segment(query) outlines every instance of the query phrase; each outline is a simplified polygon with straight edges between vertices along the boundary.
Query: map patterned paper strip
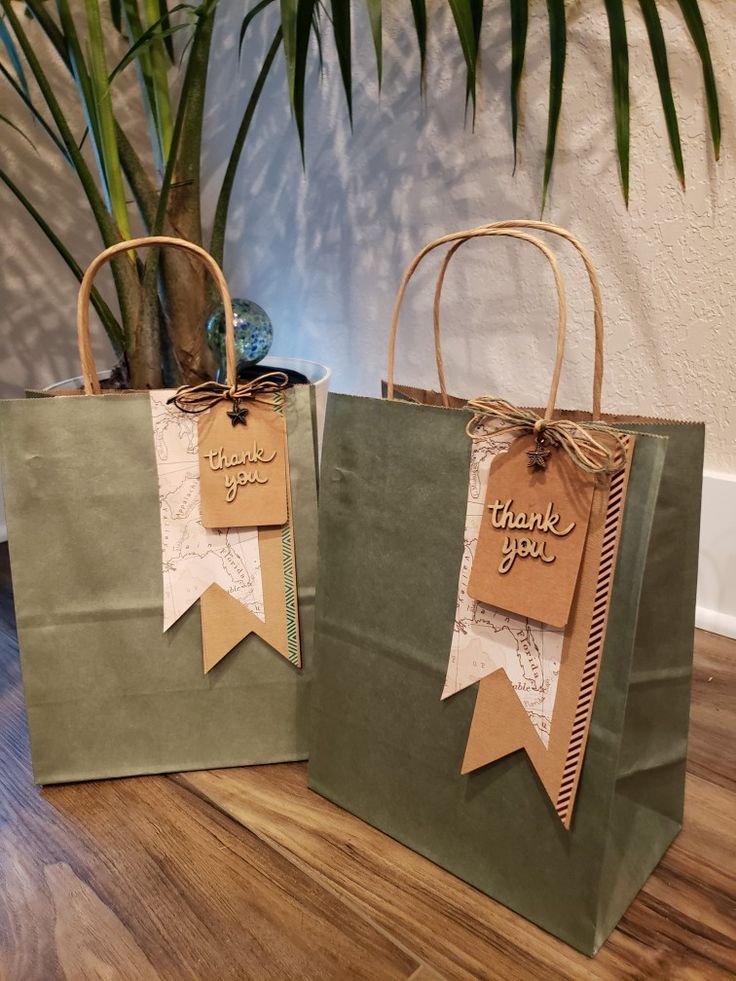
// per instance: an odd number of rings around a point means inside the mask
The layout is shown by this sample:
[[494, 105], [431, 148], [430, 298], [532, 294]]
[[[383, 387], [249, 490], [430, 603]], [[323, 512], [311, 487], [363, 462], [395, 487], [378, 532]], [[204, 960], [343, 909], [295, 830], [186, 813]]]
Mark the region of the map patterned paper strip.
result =
[[197, 416], [182, 412], [167, 402], [173, 391], [150, 391], [150, 400], [158, 477], [161, 523], [164, 606], [163, 631], [168, 630], [201, 596], [214, 583], [244, 605], [261, 620], [265, 621], [263, 589], [257, 528], [205, 529], [200, 521]]
[[459, 579], [457, 606], [449, 664], [442, 699], [450, 696], [500, 669], [504, 669], [519, 699], [544, 745], [548, 747], [565, 631], [511, 614], [473, 599], [466, 592], [476, 549], [491, 465], [493, 458], [508, 448], [513, 437], [509, 435], [491, 438], [495, 423], [480, 423], [477, 430], [489, 432], [489, 438], [474, 440], [471, 457], [463, 555]]

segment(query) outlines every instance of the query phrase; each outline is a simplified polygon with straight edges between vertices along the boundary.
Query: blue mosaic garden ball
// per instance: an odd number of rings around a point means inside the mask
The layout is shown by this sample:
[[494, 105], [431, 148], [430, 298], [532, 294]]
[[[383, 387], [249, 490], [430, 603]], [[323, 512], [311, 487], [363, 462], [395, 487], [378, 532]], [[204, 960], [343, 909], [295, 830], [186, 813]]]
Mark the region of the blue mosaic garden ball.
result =
[[[273, 326], [268, 314], [256, 303], [247, 299], [233, 298], [232, 302], [234, 318], [235, 344], [238, 375], [244, 369], [261, 361], [269, 352], [273, 338]], [[225, 322], [223, 304], [219, 304], [208, 321], [206, 331], [208, 343], [215, 356], [217, 364], [217, 381], [223, 380], [226, 375]]]

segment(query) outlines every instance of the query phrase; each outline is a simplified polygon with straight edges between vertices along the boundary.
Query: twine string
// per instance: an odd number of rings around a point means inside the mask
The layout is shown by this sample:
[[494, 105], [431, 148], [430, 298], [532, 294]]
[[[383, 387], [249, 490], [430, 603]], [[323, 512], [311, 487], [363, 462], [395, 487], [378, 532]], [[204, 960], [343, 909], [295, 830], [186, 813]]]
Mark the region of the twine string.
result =
[[210, 381], [191, 386], [182, 386], [167, 400], [167, 404], [173, 404], [181, 411], [192, 414], [198, 414], [206, 411], [221, 402], [228, 401], [238, 404], [241, 400], [268, 401], [261, 396], [268, 396], [275, 392], [287, 388], [289, 384], [288, 376], [283, 372], [274, 370], [248, 382], [231, 385]]
[[[486, 439], [512, 432], [534, 434], [540, 440], [562, 449], [581, 470], [594, 475], [612, 474], [621, 470], [625, 464], [625, 444], [623, 435], [605, 423], [597, 422], [580, 423], [569, 419], [554, 419], [541, 416], [531, 409], [519, 408], [504, 400], [483, 396], [469, 401], [466, 406], [475, 413], [466, 426], [467, 435], [474, 440]], [[490, 433], [479, 429], [480, 423], [487, 420], [498, 421], [502, 426]], [[611, 442], [607, 446], [603, 436], [610, 438]]]

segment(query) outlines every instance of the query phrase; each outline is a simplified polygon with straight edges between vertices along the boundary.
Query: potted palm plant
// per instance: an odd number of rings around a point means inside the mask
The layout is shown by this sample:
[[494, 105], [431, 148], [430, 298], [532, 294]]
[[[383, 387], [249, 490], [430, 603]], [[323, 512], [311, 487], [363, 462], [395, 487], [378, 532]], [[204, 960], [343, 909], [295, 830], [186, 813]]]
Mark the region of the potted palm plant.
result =
[[[242, 153], [264, 85], [281, 51], [286, 59], [289, 97], [300, 141], [304, 144], [304, 108], [306, 68], [312, 50], [322, 50], [323, 36], [329, 29], [335, 46], [348, 108], [352, 117], [351, 80], [352, 29], [350, 0], [257, 0], [242, 20], [240, 45], [255, 18], [269, 18], [272, 39], [240, 119], [218, 197], [212, 226], [205, 235], [200, 208], [200, 165], [207, 72], [218, 0], [167, 5], [167, 0], [109, 0], [103, 11], [100, 0], [56, 0], [54, 12], [45, 0], [0, 0], [0, 70], [6, 98], [18, 98], [77, 176], [105, 247], [130, 236], [131, 224], [142, 224], [149, 234], [173, 234], [205, 246], [222, 265], [230, 197]], [[118, 357], [117, 375], [122, 385], [143, 388], [196, 382], [213, 376], [215, 366], [204, 328], [214, 300], [202, 271], [187, 255], [174, 250], [140, 259], [125, 254], [112, 264], [118, 305], [114, 311], [96, 291], [92, 300]], [[509, 0], [511, 23], [510, 97], [513, 141], [516, 146], [527, 28], [530, 15], [547, 16], [550, 42], [548, 126], [542, 196], [544, 202], [552, 171], [563, 90], [567, 36], [565, 0]], [[624, 0], [604, 0], [609, 25], [616, 143], [623, 195], [629, 199], [629, 71]], [[676, 110], [670, 84], [666, 45], [656, 0], [638, 0], [649, 36], [675, 169], [684, 184], [684, 170]], [[720, 121], [714, 72], [698, 0], [677, 0], [703, 68], [706, 101], [715, 156], [720, 146]], [[467, 101], [474, 104], [483, 0], [448, 0], [467, 71]], [[78, 279], [83, 270], [54, 228], [53, 216], [41, 214], [21, 176], [0, 166], [0, 181], [19, 200]], [[45, 36], [87, 120], [84, 132], [75, 131], [50, 80], [49, 54], [40, 54], [29, 37], [27, 18], [32, 18]], [[115, 111], [113, 90], [134, 71], [139, 89], [138, 111], [145, 116], [148, 147], [136, 145]], [[382, 72], [382, 0], [366, 0], [379, 80]], [[423, 74], [428, 22], [425, 0], [410, 0]], [[93, 162], [81, 146], [87, 140]]]

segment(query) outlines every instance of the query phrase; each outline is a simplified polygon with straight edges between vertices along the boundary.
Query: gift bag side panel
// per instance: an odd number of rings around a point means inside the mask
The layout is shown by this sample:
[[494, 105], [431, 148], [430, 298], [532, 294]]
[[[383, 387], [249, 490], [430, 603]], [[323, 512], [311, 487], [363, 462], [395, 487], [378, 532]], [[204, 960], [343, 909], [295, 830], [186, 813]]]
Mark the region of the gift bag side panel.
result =
[[[621, 626], [607, 639], [605, 655], [610, 680], [597, 697], [572, 831], [566, 833], [524, 753], [516, 753], [465, 777], [459, 773], [475, 698], [474, 687], [440, 702], [450, 649], [461, 557], [468, 484], [469, 442], [465, 433], [467, 413], [409, 404], [331, 395], [323, 455], [320, 509], [320, 574], [316, 628], [314, 726], [310, 774], [311, 787], [589, 954], [595, 938], [599, 880], [610, 814], [640, 584], [653, 508], [633, 508], [625, 524], [627, 567], [615, 593], [610, 619]], [[659, 478], [665, 441], [645, 439], [632, 475], [633, 498]]]
[[682, 819], [693, 657], [704, 446], [704, 426], [693, 422], [651, 425], [639, 424], [635, 429], [667, 437], [668, 447], [654, 518], [640, 604], [633, 669], [619, 771], [619, 791], [679, 823]]
[[656, 504], [641, 594], [611, 824], [611, 832], [601, 884], [601, 912], [597, 946], [603, 943], [681, 828], [684, 797], [691, 686], [704, 440], [704, 426], [693, 423], [626, 424], [626, 428], [666, 436], [668, 449]]
[[[308, 666], [300, 673], [257, 637], [249, 636], [210, 673], [203, 676], [199, 612], [195, 604], [165, 635], [162, 629], [162, 584], [159, 509], [149, 396], [132, 394], [121, 400], [107, 396], [10, 402], [2, 405], [9, 534], [23, 674], [35, 778], [43, 783], [305, 758], [308, 721]], [[304, 551], [309, 548], [309, 528], [296, 532]], [[313, 476], [311, 441], [303, 472]], [[308, 565], [304, 575], [307, 592], [311, 573]]]

